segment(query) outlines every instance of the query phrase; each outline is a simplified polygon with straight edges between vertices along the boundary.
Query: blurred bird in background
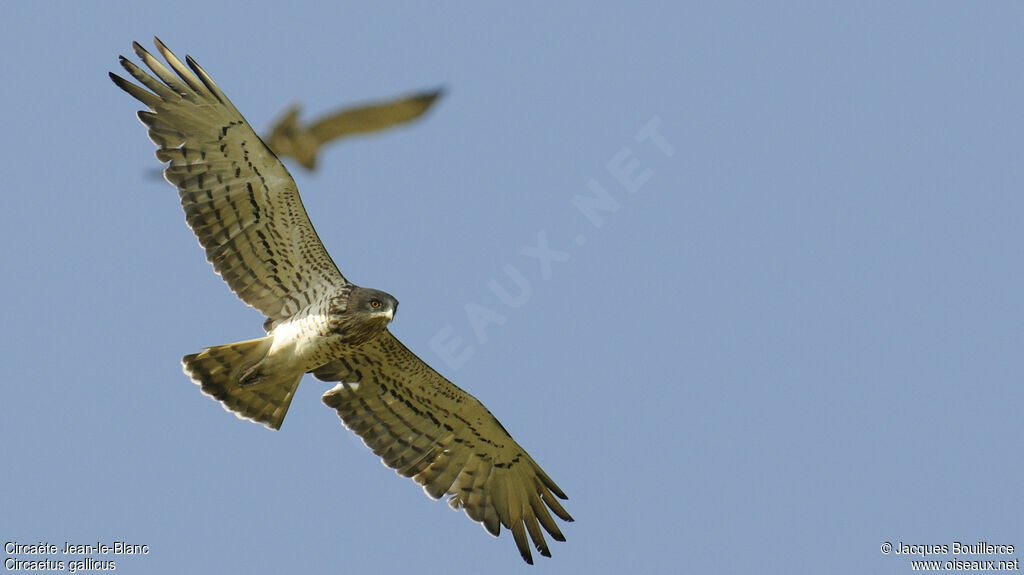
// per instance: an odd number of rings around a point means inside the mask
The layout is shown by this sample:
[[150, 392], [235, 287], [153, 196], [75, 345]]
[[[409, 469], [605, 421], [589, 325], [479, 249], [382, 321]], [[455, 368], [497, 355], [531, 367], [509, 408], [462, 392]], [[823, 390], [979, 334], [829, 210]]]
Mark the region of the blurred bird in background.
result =
[[[299, 124], [300, 104], [292, 104], [271, 127], [268, 134], [263, 137], [264, 141], [277, 157], [283, 160], [292, 159], [308, 171], [315, 171], [319, 151], [327, 144], [350, 136], [370, 134], [411, 122], [423, 116], [444, 93], [443, 88], [412, 93], [386, 100], [373, 101], [346, 107], [324, 115], [307, 124]], [[150, 171], [152, 178], [162, 178], [164, 172], [158, 168]]]
[[291, 106], [271, 128], [265, 142], [280, 159], [291, 158], [308, 170], [315, 170], [318, 152], [324, 145], [339, 139], [354, 135], [372, 133], [412, 121], [422, 116], [443, 93], [442, 88], [408, 95], [385, 101], [373, 102], [346, 108], [323, 116], [308, 124], [300, 125], [298, 117], [300, 109], [297, 104]]

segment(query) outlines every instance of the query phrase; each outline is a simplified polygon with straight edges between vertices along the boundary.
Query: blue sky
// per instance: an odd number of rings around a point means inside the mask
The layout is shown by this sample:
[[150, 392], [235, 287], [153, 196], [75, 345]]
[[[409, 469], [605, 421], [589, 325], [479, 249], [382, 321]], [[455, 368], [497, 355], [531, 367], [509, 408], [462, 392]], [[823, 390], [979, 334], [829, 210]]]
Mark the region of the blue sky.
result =
[[[118, 541], [149, 545], [148, 556], [118, 558], [118, 572], [521, 572], [908, 573], [911, 556], [880, 551], [882, 544], [1024, 543], [1021, 515], [1024, 291], [1022, 67], [1024, 8], [1014, 3], [789, 3], [780, 8], [746, 3], [522, 5], [515, 10], [443, 4], [438, 6], [256, 2], [243, 10], [183, 0], [169, 5], [9, 3], [0, 8], [4, 171], [2, 281], [5, 327], [0, 334], [6, 400], [0, 420], [0, 539], [24, 543]], [[508, 532], [498, 540], [381, 465], [318, 399], [328, 385], [304, 379], [282, 430], [276, 433], [230, 416], [181, 374], [180, 357], [208, 346], [260, 336], [261, 317], [236, 299], [206, 263], [169, 185], [146, 177], [157, 164], [132, 100], [106, 78], [135, 39], [150, 47], [152, 35], [197, 59], [259, 131], [293, 101], [309, 116], [351, 103], [444, 85], [448, 93], [421, 122], [383, 134], [346, 141], [326, 150], [316, 175], [292, 168], [317, 231], [348, 279], [393, 293], [403, 303], [391, 329], [417, 354], [483, 401], [569, 495], [567, 539], [531, 568], [521, 563]], [[601, 208], [586, 208], [598, 189], [607, 194]], [[438, 342], [453, 346], [455, 360], [441, 356]]]

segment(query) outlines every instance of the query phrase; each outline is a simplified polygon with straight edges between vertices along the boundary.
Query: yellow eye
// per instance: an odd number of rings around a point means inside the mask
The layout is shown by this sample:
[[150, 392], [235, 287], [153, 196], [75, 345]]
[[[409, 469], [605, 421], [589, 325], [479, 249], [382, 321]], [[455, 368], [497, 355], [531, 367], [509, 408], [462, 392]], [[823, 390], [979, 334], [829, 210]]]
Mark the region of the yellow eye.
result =
[[370, 301], [370, 303], [371, 307], [375, 309], [379, 308], [381, 306], [381, 302], [376, 299], [374, 299]]

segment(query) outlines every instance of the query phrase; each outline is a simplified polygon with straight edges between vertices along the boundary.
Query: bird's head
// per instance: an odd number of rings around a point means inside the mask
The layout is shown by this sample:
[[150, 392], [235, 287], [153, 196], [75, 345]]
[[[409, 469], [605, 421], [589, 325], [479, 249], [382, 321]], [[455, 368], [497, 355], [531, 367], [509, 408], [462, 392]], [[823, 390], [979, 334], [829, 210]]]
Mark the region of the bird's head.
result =
[[355, 288], [349, 297], [349, 302], [348, 306], [350, 311], [357, 311], [371, 317], [382, 318], [389, 322], [393, 319], [398, 307], [398, 302], [396, 298], [385, 292], [378, 290], [366, 288]]
[[385, 329], [393, 319], [399, 303], [396, 298], [385, 292], [373, 289], [358, 287], [354, 287], [348, 296], [346, 307], [339, 324], [339, 330], [347, 342], [356, 345], [371, 339]]

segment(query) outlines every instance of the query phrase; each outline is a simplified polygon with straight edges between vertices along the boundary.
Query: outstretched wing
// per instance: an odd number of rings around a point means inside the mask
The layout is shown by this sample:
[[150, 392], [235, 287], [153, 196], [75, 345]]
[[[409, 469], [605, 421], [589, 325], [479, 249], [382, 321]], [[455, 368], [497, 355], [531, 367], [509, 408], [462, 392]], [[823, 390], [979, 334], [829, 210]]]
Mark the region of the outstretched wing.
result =
[[426, 112], [442, 93], [441, 88], [382, 102], [343, 109], [320, 118], [307, 127], [300, 125], [298, 118], [299, 110], [297, 106], [291, 106], [271, 128], [267, 141], [268, 146], [280, 157], [292, 157], [304, 167], [311, 170], [315, 168], [317, 154], [323, 145], [336, 139], [357, 134], [371, 133], [414, 120]]
[[565, 539], [548, 510], [565, 521], [574, 521], [556, 498], [567, 499], [565, 494], [479, 401], [441, 376], [399, 342], [389, 331], [360, 347], [358, 351], [313, 371], [318, 379], [342, 382], [322, 396], [324, 403], [336, 410], [346, 426], [357, 434], [390, 467], [421, 484], [428, 495], [436, 499], [448, 493], [452, 509], [461, 508], [491, 534], [497, 536], [502, 525], [511, 531], [524, 561], [533, 563], [527, 532], [537, 550], [544, 556], [551, 556], [540, 526], [559, 542]]
[[442, 90], [437, 89], [382, 102], [345, 109], [320, 118], [308, 128], [320, 143], [326, 143], [334, 139], [354, 134], [375, 132], [399, 124], [414, 120], [427, 111], [438, 97], [442, 94]]
[[121, 56], [121, 64], [145, 89], [111, 73], [113, 82], [152, 110], [138, 113], [157, 149], [159, 160], [170, 162], [164, 173], [167, 180], [177, 186], [188, 225], [194, 231], [214, 268], [241, 299], [272, 319], [288, 318], [303, 307], [348, 283], [331, 259], [315, 231], [302, 204], [295, 181], [215, 83], [191, 57], [186, 57], [188, 68], [158, 39], [153, 40], [174, 73], [135, 42], [132, 47], [153, 75]]

